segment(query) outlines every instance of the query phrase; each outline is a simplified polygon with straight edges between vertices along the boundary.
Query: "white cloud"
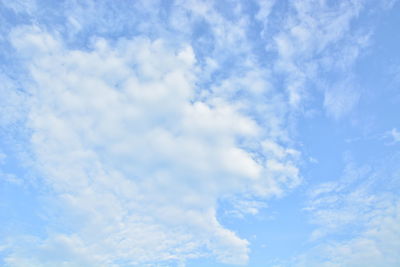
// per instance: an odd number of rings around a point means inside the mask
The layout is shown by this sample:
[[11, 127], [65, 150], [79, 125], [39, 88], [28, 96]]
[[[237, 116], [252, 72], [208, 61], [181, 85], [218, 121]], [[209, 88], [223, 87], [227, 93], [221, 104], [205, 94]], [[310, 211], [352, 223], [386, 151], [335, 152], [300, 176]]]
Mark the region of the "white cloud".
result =
[[268, 1], [262, 0], [258, 0], [260, 1], [257, 1], [259, 8], [258, 12], [257, 13], [255, 16], [256, 19], [265, 24], [266, 23], [267, 23], [270, 13], [271, 14], [273, 6], [276, 4], [276, 0], [266, 0]]
[[[400, 258], [397, 253], [400, 245], [400, 203], [396, 201], [388, 203], [384, 200], [377, 202], [375, 207], [371, 212], [371, 218], [365, 223], [365, 229], [352, 238], [341, 241], [336, 240], [332, 240], [328, 242], [321, 243], [306, 253], [301, 255], [294, 260], [294, 266], [381, 266], [388, 267], [397, 266], [400, 262]], [[340, 216], [337, 212], [334, 216]]]
[[353, 83], [349, 82], [345, 82], [347, 83], [338, 84], [332, 88], [325, 91], [324, 102], [324, 106], [328, 114], [332, 116], [333, 118], [338, 119], [349, 113], [355, 106], [358, 102], [360, 95], [360, 93], [353, 87], [357, 87]]
[[[257, 197], [264, 197], [282, 193], [284, 188], [298, 185], [299, 175], [295, 163], [295, 152], [274, 143], [274, 132], [262, 129], [252, 117], [242, 114], [247, 106], [240, 102], [232, 102], [222, 94], [212, 94], [201, 101], [195, 98], [197, 66], [195, 57], [190, 45], [175, 46], [160, 39], [154, 41], [141, 36], [130, 40], [123, 39], [110, 43], [102, 39], [95, 39], [91, 51], [68, 50], [57, 36], [53, 36], [37, 28], [25, 27], [14, 30], [10, 40], [25, 59], [34, 81], [30, 86], [31, 104], [28, 116], [28, 125], [33, 133], [31, 141], [38, 168], [54, 192], [52, 200], [64, 216], [62, 220], [64, 231], [52, 229], [53, 234], [34, 240], [26, 245], [14, 244], [15, 250], [6, 260], [8, 266], [21, 266], [27, 263], [44, 266], [118, 266], [118, 262], [137, 264], [174, 261], [183, 262], [188, 259], [211, 254], [223, 263], [242, 264], [248, 262], [248, 242], [222, 226], [216, 219], [217, 202], [220, 197], [242, 195]], [[260, 145], [267, 137], [272, 153], [265, 158], [253, 154], [249, 148]], [[42, 258], [48, 251], [58, 247], [60, 252], [52, 258]], [[249, 213], [254, 213], [262, 205], [251, 205]], [[27, 250], [29, 245], [38, 247], [33, 251]]]
[[9, 127], [18, 123], [23, 117], [23, 115], [26, 111], [25, 105], [24, 105], [26, 101], [26, 97], [23, 93], [19, 91], [17, 86], [9, 77], [0, 74], [0, 95], [2, 96], [0, 102], [0, 127]]
[[392, 140], [395, 144], [396, 143], [400, 142], [400, 132], [395, 128], [394, 128], [385, 136], [389, 136]]
[[35, 0], [20, 1], [16, 0], [17, 1], [0, 1], [0, 5], [1, 4], [12, 10], [17, 13], [27, 13], [31, 14], [37, 11], [37, 4]]
[[[293, 107], [299, 107], [310, 94], [310, 87], [317, 85], [318, 87], [327, 82], [321, 77], [324, 70], [345, 71], [344, 76], [347, 77], [348, 71], [358, 56], [359, 50], [367, 44], [368, 35], [362, 34], [350, 35], [350, 24], [358, 15], [364, 4], [363, 1], [348, 1], [337, 3], [330, 3], [326, 1], [293, 1], [292, 10], [286, 18], [282, 28], [273, 38], [273, 45], [268, 48], [277, 52], [279, 56], [274, 65], [275, 72], [288, 74], [286, 78], [288, 98]], [[346, 95], [342, 96], [335, 88], [327, 88], [323, 87], [318, 89], [325, 91], [325, 109], [336, 117], [349, 112], [358, 98], [358, 94], [353, 86], [346, 89]], [[336, 46], [341, 48], [337, 51]]]
[[318, 226], [311, 236], [311, 249], [296, 257], [293, 262], [293, 266], [396, 266], [400, 264], [400, 258], [397, 252], [400, 245], [400, 203], [397, 192], [400, 185], [398, 169], [394, 163], [398, 160], [398, 155], [392, 155], [381, 162], [375, 162], [372, 167], [357, 167], [351, 162], [347, 167], [344, 175], [339, 181], [323, 184], [310, 193], [311, 200], [307, 210], [312, 214], [312, 222]]

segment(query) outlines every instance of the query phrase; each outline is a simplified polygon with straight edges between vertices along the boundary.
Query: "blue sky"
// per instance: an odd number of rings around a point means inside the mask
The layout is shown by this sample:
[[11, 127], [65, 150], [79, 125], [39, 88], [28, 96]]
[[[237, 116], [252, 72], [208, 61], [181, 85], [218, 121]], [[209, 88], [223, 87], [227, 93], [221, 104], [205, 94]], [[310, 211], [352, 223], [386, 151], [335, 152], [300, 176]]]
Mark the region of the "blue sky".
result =
[[187, 266], [249, 266], [253, 267], [318, 266], [400, 266], [400, 117], [400, 38], [398, 34], [400, 4], [395, 0], [297, 1], [264, 0], [235, 1], [231, 0], [209, 1], [188, 0], [104, 1], [0, 0], [0, 265], [8, 267]]

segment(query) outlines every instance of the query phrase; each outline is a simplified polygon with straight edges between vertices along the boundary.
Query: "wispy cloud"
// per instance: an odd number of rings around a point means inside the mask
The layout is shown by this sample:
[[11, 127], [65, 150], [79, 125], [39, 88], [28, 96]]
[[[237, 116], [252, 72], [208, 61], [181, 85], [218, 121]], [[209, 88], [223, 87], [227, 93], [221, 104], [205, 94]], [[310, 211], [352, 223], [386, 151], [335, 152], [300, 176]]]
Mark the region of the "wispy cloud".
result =
[[400, 142], [400, 131], [399, 131], [395, 128], [392, 129], [392, 130], [388, 132], [385, 136], [390, 138], [393, 143], [397, 143]]
[[339, 181], [321, 185], [311, 191], [311, 200], [307, 209], [311, 214], [314, 222], [318, 227], [313, 233], [311, 237], [314, 243], [314, 247], [294, 260], [294, 266], [397, 266], [400, 262], [400, 258], [396, 252], [399, 246], [399, 232], [400, 204], [396, 195], [399, 185], [398, 168], [392, 164], [398, 160], [398, 153], [387, 157], [384, 161], [376, 162], [370, 166], [356, 167], [353, 163], [349, 163], [343, 176]]

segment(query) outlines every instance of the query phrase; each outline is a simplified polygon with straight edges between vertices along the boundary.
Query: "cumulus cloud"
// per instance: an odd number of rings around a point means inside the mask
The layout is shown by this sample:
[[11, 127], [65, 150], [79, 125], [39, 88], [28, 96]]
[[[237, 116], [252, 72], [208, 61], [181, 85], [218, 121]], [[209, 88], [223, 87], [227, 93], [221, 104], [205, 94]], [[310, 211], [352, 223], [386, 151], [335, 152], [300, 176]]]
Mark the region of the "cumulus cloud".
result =
[[[12, 43], [25, 60], [33, 80], [29, 90], [31, 97], [27, 123], [32, 131], [31, 143], [38, 169], [53, 192], [52, 202], [65, 214], [62, 220], [65, 230], [34, 241], [37, 251], [22, 252], [27, 248], [17, 249], [6, 261], [9, 266], [20, 266], [29, 261], [51, 266], [60, 262], [69, 266], [118, 266], [118, 262], [141, 264], [151, 262], [174, 261], [180, 262], [210, 253], [223, 263], [246, 263], [248, 256], [248, 242], [222, 226], [216, 219], [217, 202], [220, 197], [243, 194], [262, 197], [281, 193], [282, 187], [298, 184], [299, 173], [292, 161], [294, 151], [283, 148], [271, 140], [263, 143], [265, 148], [272, 151], [268, 158], [262, 158], [250, 152], [248, 143], [260, 145], [268, 133], [250, 116], [243, 114], [240, 103], [230, 102], [221, 95], [210, 95], [201, 101], [196, 99], [196, 76], [198, 69], [192, 47], [188, 44], [175, 46], [162, 39], [151, 40], [141, 36], [131, 39], [121, 39], [112, 43], [100, 38], [95, 39], [89, 51], [67, 49], [59, 38], [36, 27], [23, 27], [14, 30], [11, 36]], [[40, 258], [48, 249], [58, 247], [60, 257], [45, 260]], [[257, 208], [254, 204], [249, 213], [255, 213]]]

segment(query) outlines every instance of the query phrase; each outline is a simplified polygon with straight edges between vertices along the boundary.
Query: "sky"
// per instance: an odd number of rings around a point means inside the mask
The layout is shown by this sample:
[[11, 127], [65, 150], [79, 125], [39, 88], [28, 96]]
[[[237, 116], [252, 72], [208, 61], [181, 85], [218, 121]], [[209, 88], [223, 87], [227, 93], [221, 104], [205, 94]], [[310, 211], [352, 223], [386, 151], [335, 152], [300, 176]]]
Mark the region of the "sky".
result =
[[238, 266], [261, 267], [354, 267], [400, 267], [400, 95], [400, 3], [395, 0], [214, 0], [84, 0], [0, 0], [0, 265], [7, 267], [175, 267], [219, 267]]

